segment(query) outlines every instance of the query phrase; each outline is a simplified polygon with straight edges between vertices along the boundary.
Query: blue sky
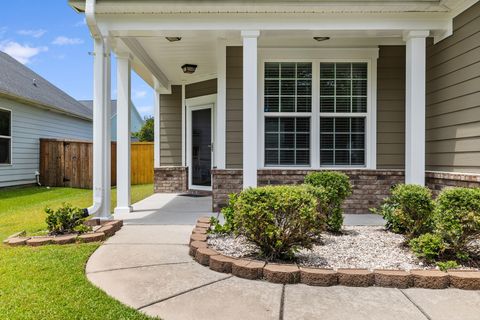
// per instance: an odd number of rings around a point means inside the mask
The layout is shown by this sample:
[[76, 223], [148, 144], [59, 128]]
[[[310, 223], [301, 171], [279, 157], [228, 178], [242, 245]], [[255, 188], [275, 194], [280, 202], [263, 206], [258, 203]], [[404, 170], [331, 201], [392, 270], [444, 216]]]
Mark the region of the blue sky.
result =
[[[67, 4], [67, 0], [15, 0], [13, 1], [3, 1], [0, 13], [0, 50], [9, 54], [76, 99], [92, 99], [93, 59], [89, 52], [93, 51], [93, 44], [83, 16], [77, 13]], [[132, 100], [143, 117], [152, 115], [154, 99], [152, 89], [134, 73], [132, 73]], [[113, 58], [112, 65], [112, 93], [114, 99], [116, 95], [115, 73], [115, 62]]]

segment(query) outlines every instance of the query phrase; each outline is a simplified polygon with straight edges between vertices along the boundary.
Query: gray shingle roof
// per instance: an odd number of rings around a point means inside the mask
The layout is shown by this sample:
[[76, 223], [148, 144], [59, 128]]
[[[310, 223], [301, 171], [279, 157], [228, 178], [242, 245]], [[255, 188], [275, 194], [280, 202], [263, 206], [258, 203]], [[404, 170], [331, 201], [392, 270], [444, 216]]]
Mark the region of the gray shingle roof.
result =
[[0, 94], [11, 96], [23, 100], [32, 104], [54, 109], [58, 111], [78, 116], [83, 118], [92, 119], [92, 111], [70, 96], [27, 67], [22, 64], [4, 52], [0, 52]]

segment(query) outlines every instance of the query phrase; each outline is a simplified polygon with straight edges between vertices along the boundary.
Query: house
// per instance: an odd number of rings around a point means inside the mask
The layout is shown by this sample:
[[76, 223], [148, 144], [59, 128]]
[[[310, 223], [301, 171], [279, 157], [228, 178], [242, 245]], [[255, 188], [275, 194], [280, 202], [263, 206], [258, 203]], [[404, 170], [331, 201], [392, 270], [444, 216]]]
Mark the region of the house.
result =
[[0, 187], [37, 183], [39, 167], [39, 138], [51, 138], [92, 140], [92, 112], [67, 94], [7, 54], [0, 51]]
[[[387, 195], [392, 185], [402, 182], [426, 185], [437, 191], [446, 186], [480, 186], [480, 158], [480, 3], [471, 0], [351, 1], [141, 1], [69, 0], [70, 5], [78, 12], [84, 14], [94, 42], [94, 105], [101, 109], [109, 96], [110, 51], [117, 56], [119, 122], [124, 124], [118, 130], [118, 169], [117, 184], [119, 193], [116, 212], [130, 212], [129, 124], [130, 74], [131, 68], [156, 90], [155, 121], [155, 191], [160, 192], [182, 192], [188, 189], [212, 190], [215, 211], [225, 204], [228, 194], [251, 186], [301, 182], [305, 174], [312, 170], [336, 169], [347, 173], [353, 181], [354, 191], [345, 208], [347, 212], [362, 213], [375, 206]], [[96, 167], [95, 201], [90, 213], [108, 215], [107, 187], [109, 183], [102, 167], [108, 157], [108, 151], [100, 133], [106, 123], [101, 112], [94, 115], [98, 135], [94, 142], [97, 148]]]
[[[131, 132], [134, 133], [140, 131], [144, 123], [144, 121], [132, 101], [131, 103], [130, 110], [131, 128]], [[111, 115], [110, 119], [111, 123], [111, 140], [116, 142], [117, 138], [117, 100], [111, 100]], [[93, 113], [93, 100], [79, 100], [79, 102], [88, 108]]]

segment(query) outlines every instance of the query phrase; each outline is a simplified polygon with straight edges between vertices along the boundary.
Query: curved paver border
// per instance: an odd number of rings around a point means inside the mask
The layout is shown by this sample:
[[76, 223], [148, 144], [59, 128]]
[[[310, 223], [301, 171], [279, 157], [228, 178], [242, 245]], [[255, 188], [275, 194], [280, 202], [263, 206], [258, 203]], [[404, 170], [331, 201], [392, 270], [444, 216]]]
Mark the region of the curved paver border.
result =
[[434, 289], [444, 289], [450, 287], [468, 290], [480, 290], [480, 271], [462, 270], [450, 270], [445, 272], [434, 269], [424, 270], [413, 270], [409, 272], [404, 270], [389, 270], [343, 269], [307, 268], [299, 267], [295, 264], [279, 264], [241, 258], [235, 258], [223, 255], [209, 247], [207, 241], [207, 233], [210, 223], [210, 217], [201, 217], [197, 222], [190, 239], [190, 255], [199, 263], [217, 272], [230, 273], [238, 277], [253, 280], [264, 280], [274, 283], [288, 284], [301, 283], [312, 286], [328, 286], [339, 285], [357, 287], [366, 287], [370, 286], [387, 287], [403, 289], [412, 287]]

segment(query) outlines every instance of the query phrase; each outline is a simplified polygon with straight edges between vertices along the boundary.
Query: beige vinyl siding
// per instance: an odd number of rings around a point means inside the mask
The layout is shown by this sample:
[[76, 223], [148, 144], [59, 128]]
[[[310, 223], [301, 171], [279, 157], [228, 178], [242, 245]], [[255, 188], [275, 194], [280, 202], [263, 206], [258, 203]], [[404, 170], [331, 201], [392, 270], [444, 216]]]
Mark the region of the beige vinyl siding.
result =
[[379, 46], [379, 58], [377, 62], [377, 150], [377, 168], [382, 169], [400, 169], [404, 168], [405, 158], [405, 46]]
[[209, 95], [218, 93], [217, 92], [217, 78], [194, 83], [185, 86], [185, 97], [186, 99], [193, 98], [201, 96]]
[[478, 3], [454, 19], [454, 32], [452, 36], [434, 45], [430, 38], [427, 45], [427, 76], [426, 145], [426, 164], [428, 170], [467, 172], [480, 173], [480, 3]]
[[160, 115], [160, 162], [161, 166], [182, 166], [182, 87], [179, 85], [173, 85], [171, 94], [164, 94], [160, 95], [160, 104], [161, 108]]
[[242, 128], [243, 124], [242, 120], [243, 100], [243, 47], [227, 47], [226, 50], [227, 57], [226, 58], [226, 168], [242, 168], [243, 159], [242, 158], [243, 151], [242, 136]]

